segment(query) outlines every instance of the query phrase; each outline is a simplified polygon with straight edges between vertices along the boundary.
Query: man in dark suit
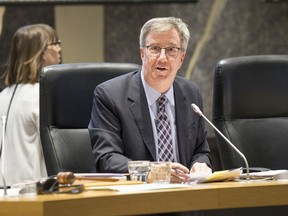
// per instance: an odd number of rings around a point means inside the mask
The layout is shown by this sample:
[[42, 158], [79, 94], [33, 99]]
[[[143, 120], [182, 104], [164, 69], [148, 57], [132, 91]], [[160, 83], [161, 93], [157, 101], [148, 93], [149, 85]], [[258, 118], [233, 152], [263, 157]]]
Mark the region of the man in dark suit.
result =
[[[211, 167], [209, 155], [210, 150], [206, 140], [206, 133], [204, 120], [192, 111], [191, 104], [195, 103], [202, 109], [202, 99], [199, 88], [196, 84], [189, 80], [176, 76], [183, 62], [190, 35], [188, 28], [181, 20], [173, 17], [153, 18], [145, 23], [141, 30], [140, 37], [140, 51], [142, 62], [142, 67], [141, 71], [132, 72], [105, 82], [97, 86], [94, 93], [93, 106], [89, 128], [94, 157], [93, 172], [107, 172], [128, 173], [127, 160], [146, 160], [155, 161], [162, 160], [162, 154], [169, 151], [170, 155], [165, 157], [172, 161], [171, 182], [186, 182], [191, 172], [211, 172]], [[162, 133], [169, 138], [157, 137], [161, 130], [157, 125], [159, 121], [157, 109], [160, 96], [165, 98], [164, 104], [168, 131]], [[167, 145], [165, 140], [170, 140]]]

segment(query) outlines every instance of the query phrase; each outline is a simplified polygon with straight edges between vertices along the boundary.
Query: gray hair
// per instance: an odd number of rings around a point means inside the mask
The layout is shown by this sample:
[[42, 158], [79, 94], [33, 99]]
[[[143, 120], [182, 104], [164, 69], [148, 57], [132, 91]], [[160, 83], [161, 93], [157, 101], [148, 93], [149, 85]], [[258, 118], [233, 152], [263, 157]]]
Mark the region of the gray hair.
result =
[[139, 41], [140, 47], [144, 47], [146, 42], [147, 35], [151, 32], [159, 32], [168, 31], [174, 29], [176, 29], [179, 35], [181, 42], [181, 50], [185, 52], [187, 48], [189, 39], [190, 38], [190, 34], [186, 24], [179, 18], [171, 17], [161, 17], [157, 18], [154, 18], [147, 21], [143, 26], [140, 33]]

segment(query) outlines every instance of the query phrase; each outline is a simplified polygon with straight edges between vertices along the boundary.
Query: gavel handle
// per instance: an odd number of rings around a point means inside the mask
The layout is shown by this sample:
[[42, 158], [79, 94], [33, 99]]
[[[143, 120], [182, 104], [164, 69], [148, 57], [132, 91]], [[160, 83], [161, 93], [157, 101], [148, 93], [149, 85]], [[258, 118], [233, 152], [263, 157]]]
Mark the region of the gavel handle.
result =
[[78, 175], [80, 176], [75, 176], [73, 172], [59, 172], [57, 175], [57, 179], [59, 184], [73, 184], [75, 180], [79, 180], [79, 181], [83, 180], [98, 181], [115, 182], [119, 180], [120, 179], [115, 178], [99, 177], [88, 176], [84, 176]]

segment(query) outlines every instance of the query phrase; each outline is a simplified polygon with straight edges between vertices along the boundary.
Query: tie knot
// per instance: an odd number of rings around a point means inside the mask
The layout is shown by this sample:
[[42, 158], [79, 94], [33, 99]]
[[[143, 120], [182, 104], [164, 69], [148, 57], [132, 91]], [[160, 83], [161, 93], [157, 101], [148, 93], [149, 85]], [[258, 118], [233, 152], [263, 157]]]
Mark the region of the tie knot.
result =
[[164, 94], [162, 95], [158, 98], [158, 104], [159, 108], [162, 107], [164, 107], [167, 99], [167, 98]]

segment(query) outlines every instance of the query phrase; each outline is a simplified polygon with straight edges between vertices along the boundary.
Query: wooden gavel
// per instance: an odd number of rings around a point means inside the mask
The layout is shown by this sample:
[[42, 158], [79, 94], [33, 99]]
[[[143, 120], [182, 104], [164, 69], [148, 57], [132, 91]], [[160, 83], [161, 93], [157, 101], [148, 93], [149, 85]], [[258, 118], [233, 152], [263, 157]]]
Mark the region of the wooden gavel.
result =
[[57, 175], [57, 180], [59, 184], [73, 184], [75, 182], [76, 178], [73, 172], [59, 172]]
[[86, 180], [101, 181], [105, 181], [114, 182], [120, 180], [115, 178], [96, 177], [91, 177], [79, 176], [75, 176], [73, 172], [59, 172], [57, 175], [57, 180], [59, 184], [72, 184], [76, 181], [74, 180]]

